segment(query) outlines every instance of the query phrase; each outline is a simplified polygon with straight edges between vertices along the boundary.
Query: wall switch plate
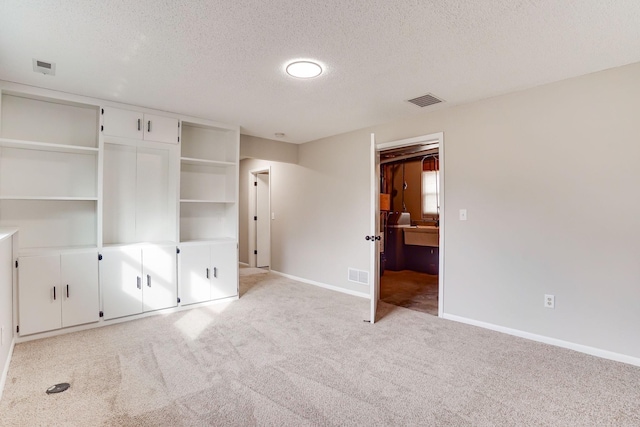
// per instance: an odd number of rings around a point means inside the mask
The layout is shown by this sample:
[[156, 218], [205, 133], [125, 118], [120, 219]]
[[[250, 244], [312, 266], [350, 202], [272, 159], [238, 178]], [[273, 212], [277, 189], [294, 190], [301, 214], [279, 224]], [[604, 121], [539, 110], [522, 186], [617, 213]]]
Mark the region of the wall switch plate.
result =
[[460, 209], [459, 212], [459, 220], [464, 221], [468, 220], [467, 219], [467, 210], [465, 209]]
[[556, 296], [552, 295], [545, 294], [544, 299], [545, 297], [544, 303], [544, 307], [552, 309], [555, 308], [555, 297]]

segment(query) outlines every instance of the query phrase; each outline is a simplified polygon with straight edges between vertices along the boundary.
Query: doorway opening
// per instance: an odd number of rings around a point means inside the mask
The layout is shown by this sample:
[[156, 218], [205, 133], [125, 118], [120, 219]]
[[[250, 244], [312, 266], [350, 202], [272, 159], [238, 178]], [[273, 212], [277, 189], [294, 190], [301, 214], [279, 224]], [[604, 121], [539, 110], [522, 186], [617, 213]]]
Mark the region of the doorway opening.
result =
[[249, 266], [260, 268], [267, 270], [271, 270], [271, 191], [270, 168], [255, 170], [250, 171], [249, 180], [250, 189], [249, 194], [249, 253]]
[[381, 241], [379, 247], [379, 299], [384, 302], [441, 317], [443, 313], [443, 281], [444, 203], [443, 190], [443, 133], [375, 145], [380, 159], [377, 185], [380, 209], [377, 211]]

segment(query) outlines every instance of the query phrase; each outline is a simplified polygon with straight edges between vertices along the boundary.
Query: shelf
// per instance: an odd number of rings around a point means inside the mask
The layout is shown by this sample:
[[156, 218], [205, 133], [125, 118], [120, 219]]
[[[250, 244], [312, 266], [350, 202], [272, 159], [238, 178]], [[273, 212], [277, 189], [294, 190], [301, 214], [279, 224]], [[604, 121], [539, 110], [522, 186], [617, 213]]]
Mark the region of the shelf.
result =
[[60, 152], [76, 154], [85, 154], [90, 155], [98, 153], [99, 149], [94, 147], [86, 147], [82, 146], [66, 145], [51, 143], [3, 138], [0, 138], [0, 147], [24, 149], [33, 150], [55, 152]]
[[237, 164], [233, 162], [219, 161], [200, 159], [184, 157], [181, 157], [181, 163], [186, 164], [198, 165], [221, 166], [234, 166]]
[[46, 201], [96, 201], [99, 199], [96, 197], [63, 197], [65, 196], [59, 197], [49, 197], [27, 196], [0, 196], [0, 200], [23, 200]]
[[219, 203], [224, 204], [235, 203], [235, 201], [212, 200], [208, 200], [190, 199], [180, 199], [181, 204], [182, 203]]

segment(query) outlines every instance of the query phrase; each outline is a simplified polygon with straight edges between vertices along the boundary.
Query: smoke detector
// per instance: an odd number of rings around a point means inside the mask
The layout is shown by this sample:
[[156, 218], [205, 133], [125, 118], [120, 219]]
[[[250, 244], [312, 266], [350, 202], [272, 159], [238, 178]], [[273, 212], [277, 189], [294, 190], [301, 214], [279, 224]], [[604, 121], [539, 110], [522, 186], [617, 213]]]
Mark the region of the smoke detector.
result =
[[33, 71], [35, 72], [54, 76], [55, 74], [56, 64], [51, 62], [43, 61], [33, 58]]

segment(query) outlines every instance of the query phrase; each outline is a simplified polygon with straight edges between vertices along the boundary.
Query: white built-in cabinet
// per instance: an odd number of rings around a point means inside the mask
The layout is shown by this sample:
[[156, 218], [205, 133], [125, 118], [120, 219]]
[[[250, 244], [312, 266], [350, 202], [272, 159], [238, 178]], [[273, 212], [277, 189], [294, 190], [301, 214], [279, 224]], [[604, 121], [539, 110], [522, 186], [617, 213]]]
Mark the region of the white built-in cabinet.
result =
[[98, 251], [21, 257], [19, 261], [19, 318], [20, 334], [25, 335], [98, 321], [99, 317], [98, 258]]
[[175, 118], [167, 117], [151, 114], [146, 114], [141, 112], [116, 108], [104, 107], [104, 118], [102, 126], [102, 131], [105, 135], [125, 138], [177, 144], [179, 137], [179, 120]]
[[186, 305], [206, 301], [236, 296], [238, 292], [238, 281], [237, 252], [235, 243], [222, 241], [213, 243], [198, 243], [181, 245], [178, 257], [180, 262], [179, 278], [181, 285], [181, 302]]
[[116, 248], [106, 248], [102, 253], [100, 276], [101, 283], [103, 287], [103, 307], [105, 320], [115, 318], [177, 306], [176, 253], [176, 245], [152, 245], [141, 247], [137, 245]]
[[0, 81], [0, 227], [18, 228], [20, 236], [18, 255], [18, 292], [14, 296], [20, 336], [28, 335], [195, 303], [238, 296], [238, 188], [239, 128], [194, 118], [72, 95]]

